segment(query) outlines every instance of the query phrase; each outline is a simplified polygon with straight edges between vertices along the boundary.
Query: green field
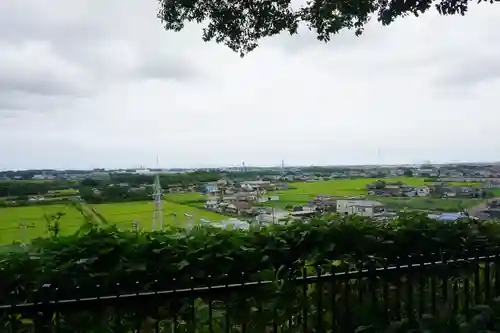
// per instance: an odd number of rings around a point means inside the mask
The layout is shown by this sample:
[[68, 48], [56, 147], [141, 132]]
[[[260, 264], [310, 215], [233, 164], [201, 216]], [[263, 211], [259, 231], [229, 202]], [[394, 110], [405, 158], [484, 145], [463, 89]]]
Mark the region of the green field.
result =
[[[70, 233], [78, 229], [84, 219], [77, 210], [69, 206], [61, 205], [47, 205], [41, 206], [6, 208], [0, 209], [0, 243], [3, 244], [21, 240], [21, 232], [18, 223], [23, 222], [30, 226], [26, 231], [27, 239], [43, 236], [47, 234], [44, 214], [51, 215], [60, 212], [66, 214], [60, 219], [61, 225], [62, 233]], [[94, 208], [110, 222], [115, 224], [122, 228], [131, 228], [134, 220], [137, 219], [141, 227], [148, 231], [151, 227], [153, 212], [153, 202], [146, 202], [119, 203], [95, 205], [88, 205]], [[176, 203], [163, 201], [163, 216], [165, 224], [182, 224], [183, 216], [185, 212], [194, 216], [195, 222], [201, 218], [213, 221], [220, 221], [228, 218], [223, 215]], [[177, 214], [176, 218], [171, 214]]]
[[[354, 196], [367, 194], [366, 185], [373, 183], [381, 178], [363, 178], [359, 179], [339, 179], [326, 181], [312, 182], [304, 182], [290, 183], [289, 187], [294, 189], [282, 191], [279, 191], [287, 196], [298, 195], [311, 198], [319, 194], [326, 194], [338, 196]], [[390, 179], [383, 179], [387, 182], [403, 182], [413, 186], [425, 185], [423, 178], [392, 178]]]
[[469, 208], [479, 204], [484, 200], [478, 199], [468, 199], [446, 198], [448, 199], [418, 197], [408, 198], [398, 198], [376, 197], [370, 198], [385, 204], [390, 208], [397, 210], [403, 210], [403, 209], [432, 211], [435, 210], [450, 212], [458, 212], [465, 208]]
[[490, 189], [491, 193], [493, 193], [494, 196], [499, 197], [500, 197], [500, 189]]
[[[343, 179], [313, 182], [302, 182], [288, 183], [291, 189], [273, 192], [272, 193], [280, 196], [280, 202], [299, 203], [304, 203], [314, 198], [316, 195], [323, 194], [341, 197], [367, 195], [366, 185], [373, 183], [381, 178], [363, 178], [361, 179]], [[386, 179], [387, 182], [395, 182], [400, 181], [415, 186], [419, 186], [424, 184], [424, 178], [392, 178], [390, 179]]]
[[[360, 178], [358, 179], [339, 179], [316, 182], [304, 182], [288, 183], [291, 189], [273, 192], [272, 193], [280, 196], [280, 200], [275, 202], [270, 202], [263, 205], [268, 206], [281, 207], [298, 205], [306, 203], [317, 195], [321, 194], [332, 195], [333, 197], [366, 196], [367, 194], [366, 185], [371, 184], [381, 178]], [[456, 210], [459, 205], [457, 199], [451, 199], [407, 198], [405, 199], [376, 197], [372, 199], [386, 203], [392, 208], [397, 209], [406, 207], [414, 209], [439, 209], [442, 205], [444, 210]], [[402, 182], [412, 186], [420, 186], [425, 185], [424, 178], [410, 177], [397, 177], [399, 178], [382, 179], [388, 182]], [[479, 203], [479, 200], [471, 199], [465, 199], [462, 204], [469, 207]], [[481, 186], [477, 183], [453, 182], [450, 185], [463, 186]]]
[[197, 192], [191, 192], [187, 193], [167, 193], [164, 195], [164, 199], [171, 202], [180, 203], [190, 202], [197, 201], [205, 201], [206, 197], [205, 195]]
[[[306, 182], [290, 183], [289, 186], [293, 188], [292, 190], [282, 191], [287, 194], [304, 195], [313, 196], [319, 194], [326, 194], [342, 196], [353, 196], [366, 194], [366, 185], [374, 183], [381, 178], [361, 178], [359, 179], [341, 179], [318, 182]], [[412, 186], [420, 186], [425, 185], [424, 178], [404, 177], [398, 177], [400, 178], [381, 179], [387, 182], [402, 182]], [[480, 184], [476, 183], [456, 182], [451, 182], [450, 185], [463, 186], [479, 186]]]

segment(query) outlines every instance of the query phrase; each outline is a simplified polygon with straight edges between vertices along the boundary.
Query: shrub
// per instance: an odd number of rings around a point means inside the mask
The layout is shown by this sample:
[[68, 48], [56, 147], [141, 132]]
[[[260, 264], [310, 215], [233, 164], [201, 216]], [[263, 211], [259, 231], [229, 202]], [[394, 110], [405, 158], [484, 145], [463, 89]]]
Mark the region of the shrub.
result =
[[[136, 315], [145, 320], [153, 315], [168, 320], [179, 316], [179, 322], [188, 323], [190, 314], [195, 311], [202, 313], [208, 304], [225, 304], [223, 313], [235, 323], [252, 322], [263, 326], [254, 327], [252, 332], [265, 332], [270, 320], [267, 315], [292, 321], [304, 306], [304, 299], [332, 299], [332, 295], [344, 297], [340, 290], [353, 290], [357, 282], [344, 281], [334, 289], [319, 285], [297, 288], [292, 279], [303, 274], [314, 274], [316, 269], [327, 268], [333, 272], [354, 267], [383, 267], [389, 264], [403, 264], [416, 258], [420, 261], [462, 257], [468, 252], [472, 256], [478, 253], [494, 253], [500, 244], [500, 225], [495, 222], [473, 223], [465, 219], [446, 224], [418, 215], [403, 214], [394, 222], [377, 222], [367, 218], [334, 216], [260, 228], [252, 228], [248, 231], [202, 227], [188, 231], [176, 228], [150, 233], [122, 231], [102, 220], [95, 222], [89, 220], [75, 235], [61, 237], [56, 232], [51, 239], [37, 239], [24, 248], [6, 248], [0, 252], [0, 298], [3, 303], [33, 301], [40, 297], [37, 288], [46, 284], [59, 288], [58, 294], [66, 297], [83, 297], [115, 293], [119, 282], [119, 291], [135, 292], [162, 289], [178, 290], [182, 288], [191, 289], [198, 286], [219, 285], [266, 280], [273, 282], [257, 289], [230, 294], [221, 293], [202, 298], [197, 306], [194, 299], [171, 298], [167, 301], [136, 304], [121, 311]], [[65, 316], [65, 326], [72, 328], [87, 326], [94, 328], [92, 311], [106, 313], [104, 309], [86, 307], [85, 312]], [[315, 300], [307, 308], [316, 319], [322, 311]], [[360, 322], [371, 318], [365, 308], [351, 309], [353, 313], [367, 313], [355, 318]], [[399, 279], [396, 285], [406, 288], [412, 284]], [[359, 289], [352, 297], [359, 298], [362, 293]], [[316, 266], [304, 271], [307, 264]], [[263, 307], [257, 314], [252, 309]], [[273, 309], [284, 309], [279, 314]]]
[[26, 290], [47, 283], [58, 285], [77, 284], [81, 286], [98, 283], [104, 286], [119, 282], [124, 286], [135, 286], [135, 281], [176, 280], [174, 287], [191, 286], [193, 282], [202, 285], [222, 283], [260, 278], [265, 275], [296, 270], [305, 263], [328, 264], [334, 261], [343, 263], [339, 268], [393, 264], [407, 262], [409, 255], [420, 258], [463, 257], [464, 251], [485, 253], [495, 251], [500, 244], [500, 225], [494, 222], [476, 223], [467, 220], [445, 223], [429, 219], [421, 215], [401, 215], [397, 221], [382, 223], [359, 217], [334, 217], [267, 227], [247, 231], [204, 227], [197, 227], [190, 231], [172, 227], [160, 232], [140, 232], [122, 231], [111, 225], [88, 223], [73, 235], [48, 239], [39, 239], [15, 253], [0, 252], [0, 279], [3, 283], [2, 287]]

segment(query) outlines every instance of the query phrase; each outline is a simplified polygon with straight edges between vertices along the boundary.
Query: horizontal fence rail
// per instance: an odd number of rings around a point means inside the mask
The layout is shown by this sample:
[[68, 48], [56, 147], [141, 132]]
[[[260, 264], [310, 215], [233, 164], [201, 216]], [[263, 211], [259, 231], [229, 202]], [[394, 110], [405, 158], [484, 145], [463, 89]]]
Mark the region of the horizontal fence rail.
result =
[[78, 286], [68, 292], [53, 285], [46, 284], [33, 294], [35, 299], [23, 302], [16, 300], [16, 293], [0, 295], [0, 330], [7, 332], [245, 332], [383, 332], [391, 324], [413, 328], [422, 326], [422, 322], [430, 318], [448, 327], [458, 324], [458, 318], [471, 318], [475, 306], [489, 303], [500, 294], [500, 255], [479, 255], [460, 259], [420, 261], [388, 266], [338, 271], [336, 265], [308, 266], [282, 274], [273, 279], [180, 288], [161, 288], [160, 280], [149, 283], [151, 290], [144, 290], [141, 280], [136, 283], [135, 291], [123, 290], [119, 284], [115, 285], [115, 293], [102, 293], [100, 284], [82, 291]]

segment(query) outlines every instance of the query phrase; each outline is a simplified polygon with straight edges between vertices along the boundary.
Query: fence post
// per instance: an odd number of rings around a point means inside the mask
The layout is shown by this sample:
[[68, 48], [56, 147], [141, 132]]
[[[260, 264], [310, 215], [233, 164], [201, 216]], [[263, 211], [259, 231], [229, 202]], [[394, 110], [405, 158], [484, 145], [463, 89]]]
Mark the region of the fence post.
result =
[[51, 305], [51, 284], [44, 284], [41, 288], [39, 296], [40, 296], [40, 302], [41, 310], [39, 313], [39, 320], [38, 325], [39, 323], [38, 329], [35, 329], [36, 332], [47, 333], [52, 332], [52, 323], [53, 315], [54, 311]]
[[132, 224], [133, 230], [137, 232], [139, 232], [139, 221], [138, 223], [137, 219], [135, 219]]

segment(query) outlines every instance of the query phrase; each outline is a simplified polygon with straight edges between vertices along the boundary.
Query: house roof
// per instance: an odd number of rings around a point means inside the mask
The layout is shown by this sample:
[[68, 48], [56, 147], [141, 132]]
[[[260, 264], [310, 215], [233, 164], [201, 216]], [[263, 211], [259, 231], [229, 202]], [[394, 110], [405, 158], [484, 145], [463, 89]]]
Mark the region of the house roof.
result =
[[255, 194], [251, 192], [238, 192], [234, 194], [234, 196], [239, 197], [241, 197], [254, 196]]
[[252, 205], [250, 203], [243, 201], [237, 201], [232, 204], [238, 209], [248, 209], [252, 208]]
[[385, 205], [377, 201], [371, 200], [337, 200], [337, 203], [344, 201], [347, 201], [348, 204], [352, 206], [366, 207], [385, 206]]
[[262, 181], [258, 180], [256, 181], [245, 181], [241, 182], [241, 184], [254, 185], [267, 185], [271, 183], [270, 181]]
[[443, 213], [441, 214], [432, 214], [428, 215], [428, 217], [434, 219], [442, 221], [452, 221], [459, 220], [457, 219], [468, 217], [462, 213]]

